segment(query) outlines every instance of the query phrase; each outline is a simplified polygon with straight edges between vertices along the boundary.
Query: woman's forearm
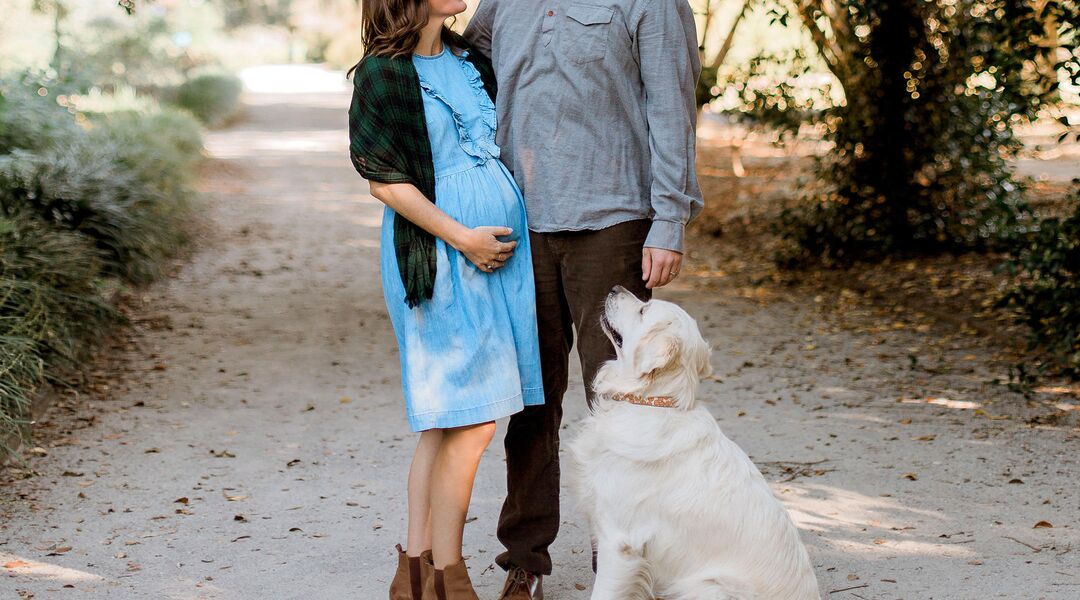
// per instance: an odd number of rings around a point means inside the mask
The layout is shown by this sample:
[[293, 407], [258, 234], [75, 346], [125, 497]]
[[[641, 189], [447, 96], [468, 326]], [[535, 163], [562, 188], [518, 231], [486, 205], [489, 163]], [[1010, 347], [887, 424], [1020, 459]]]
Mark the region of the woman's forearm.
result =
[[451, 217], [423, 195], [416, 186], [406, 183], [397, 183], [389, 184], [370, 182], [371, 194], [413, 223], [452, 246], [459, 249], [463, 241], [471, 230]]

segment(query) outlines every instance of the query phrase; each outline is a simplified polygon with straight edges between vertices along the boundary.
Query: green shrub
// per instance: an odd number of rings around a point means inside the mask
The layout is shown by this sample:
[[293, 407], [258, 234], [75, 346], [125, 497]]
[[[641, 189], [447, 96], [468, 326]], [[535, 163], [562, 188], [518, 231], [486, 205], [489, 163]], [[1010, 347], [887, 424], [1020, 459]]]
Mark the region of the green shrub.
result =
[[0, 453], [8, 451], [7, 445], [12, 437], [24, 434], [28, 421], [31, 394], [43, 375], [43, 364], [36, 354], [31, 340], [25, 338], [0, 336]]
[[187, 181], [202, 142], [198, 126], [190, 117], [170, 111], [155, 113], [116, 113], [99, 117], [91, 129], [73, 137], [69, 142], [36, 153], [18, 150], [0, 158], [0, 208], [7, 214], [28, 211], [53, 224], [86, 235], [103, 252], [106, 272], [133, 283], [146, 283], [157, 276], [163, 259], [173, 254], [183, 239], [182, 219], [186, 216], [188, 197]]
[[1009, 162], [1021, 145], [1014, 129], [1037, 116], [1056, 88], [1057, 70], [1045, 74], [1032, 68], [1046, 57], [1051, 39], [1060, 34], [1057, 43], [1074, 49], [1077, 37], [1066, 30], [1048, 32], [1049, 19], [1045, 8], [1026, 0], [840, 0], [836, 5], [812, 0], [798, 3], [800, 13], [845, 90], [845, 103], [826, 115], [826, 139], [835, 145], [818, 166], [817, 173], [832, 189], [784, 213], [779, 230], [797, 249], [792, 258], [845, 262], [880, 259], [890, 255], [1005, 247], [1031, 223], [1031, 216]]
[[1037, 230], [1029, 235], [1012, 252], [1012, 257], [1004, 266], [1013, 278], [1013, 284], [1004, 297], [1001, 303], [1016, 310], [1017, 319], [1030, 328], [1030, 349], [1038, 351], [1047, 359], [1043, 369], [1057, 370], [1072, 377], [1080, 377], [1080, 192], [1077, 192], [1073, 214], [1063, 219], [1051, 218], [1043, 220]]
[[26, 418], [32, 392], [42, 381], [76, 365], [117, 314], [100, 298], [98, 253], [81, 235], [49, 227], [38, 219], [16, 216], [0, 218], [0, 446], [14, 433], [20, 432]]
[[208, 126], [215, 127], [223, 125], [238, 112], [240, 105], [240, 95], [242, 91], [242, 83], [236, 76], [221, 74], [203, 74], [190, 79], [182, 84], [177, 91], [176, 103], [181, 107], [191, 112]]
[[29, 74], [0, 77], [0, 155], [16, 149], [37, 150], [61, 144], [79, 135], [81, 131], [69, 109], [58, 103], [58, 87], [44, 78]]

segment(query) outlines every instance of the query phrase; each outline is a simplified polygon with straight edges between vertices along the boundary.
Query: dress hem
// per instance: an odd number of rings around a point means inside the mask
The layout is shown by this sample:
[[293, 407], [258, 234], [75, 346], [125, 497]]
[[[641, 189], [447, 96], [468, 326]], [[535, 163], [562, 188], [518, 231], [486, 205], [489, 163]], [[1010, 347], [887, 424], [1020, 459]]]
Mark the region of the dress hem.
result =
[[463, 409], [421, 413], [408, 415], [410, 427], [415, 432], [419, 432], [432, 429], [443, 429], [473, 425], [492, 421], [509, 416], [521, 411], [525, 405], [522, 400], [523, 394], [517, 394], [506, 399], [480, 406]]

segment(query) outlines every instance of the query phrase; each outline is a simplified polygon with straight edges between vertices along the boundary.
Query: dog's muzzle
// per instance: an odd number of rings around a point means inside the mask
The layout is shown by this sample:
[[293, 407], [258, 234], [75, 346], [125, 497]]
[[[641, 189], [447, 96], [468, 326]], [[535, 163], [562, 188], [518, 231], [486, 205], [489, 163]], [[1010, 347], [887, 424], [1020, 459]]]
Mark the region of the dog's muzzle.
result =
[[605, 313], [601, 318], [601, 326], [611, 337], [615, 346], [621, 349], [623, 344], [623, 339], [621, 335], [614, 327], [608, 319]]

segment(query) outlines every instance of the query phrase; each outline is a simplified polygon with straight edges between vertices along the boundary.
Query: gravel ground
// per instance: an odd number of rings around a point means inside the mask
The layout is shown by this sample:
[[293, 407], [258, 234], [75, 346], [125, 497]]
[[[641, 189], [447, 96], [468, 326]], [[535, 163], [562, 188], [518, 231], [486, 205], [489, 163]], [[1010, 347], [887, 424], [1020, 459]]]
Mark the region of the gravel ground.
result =
[[[207, 140], [212, 159], [204, 184], [211, 238], [178, 276], [148, 290], [126, 361], [127, 377], [113, 389], [46, 415], [31, 477], [6, 476], [0, 500], [0, 598], [297, 599], [383, 599], [394, 566], [393, 547], [404, 533], [404, 478], [413, 442], [400, 401], [396, 351], [377, 279], [380, 205], [350, 168], [345, 152], [344, 93], [248, 95], [247, 119]], [[907, 328], [846, 328], [820, 300], [727, 288], [714, 272], [692, 272], [663, 295], [695, 314], [715, 348], [716, 377], [703, 385], [702, 395], [728, 435], [752, 454], [801, 528], [826, 597], [834, 599], [1080, 599], [1080, 470], [1076, 421], [1044, 418], [1048, 404], [1027, 402], [989, 381], [996, 375], [978, 339], [946, 342]], [[494, 599], [503, 579], [492, 561], [499, 548], [493, 529], [504, 488], [501, 448], [493, 448], [482, 466], [465, 543], [481, 598]], [[587, 598], [590, 581], [586, 536], [568, 498], [547, 596], [556, 600]], [[568, 393], [567, 435], [572, 437], [584, 408], [580, 381]], [[1075, 414], [1076, 401], [1061, 393], [1055, 414]]]

